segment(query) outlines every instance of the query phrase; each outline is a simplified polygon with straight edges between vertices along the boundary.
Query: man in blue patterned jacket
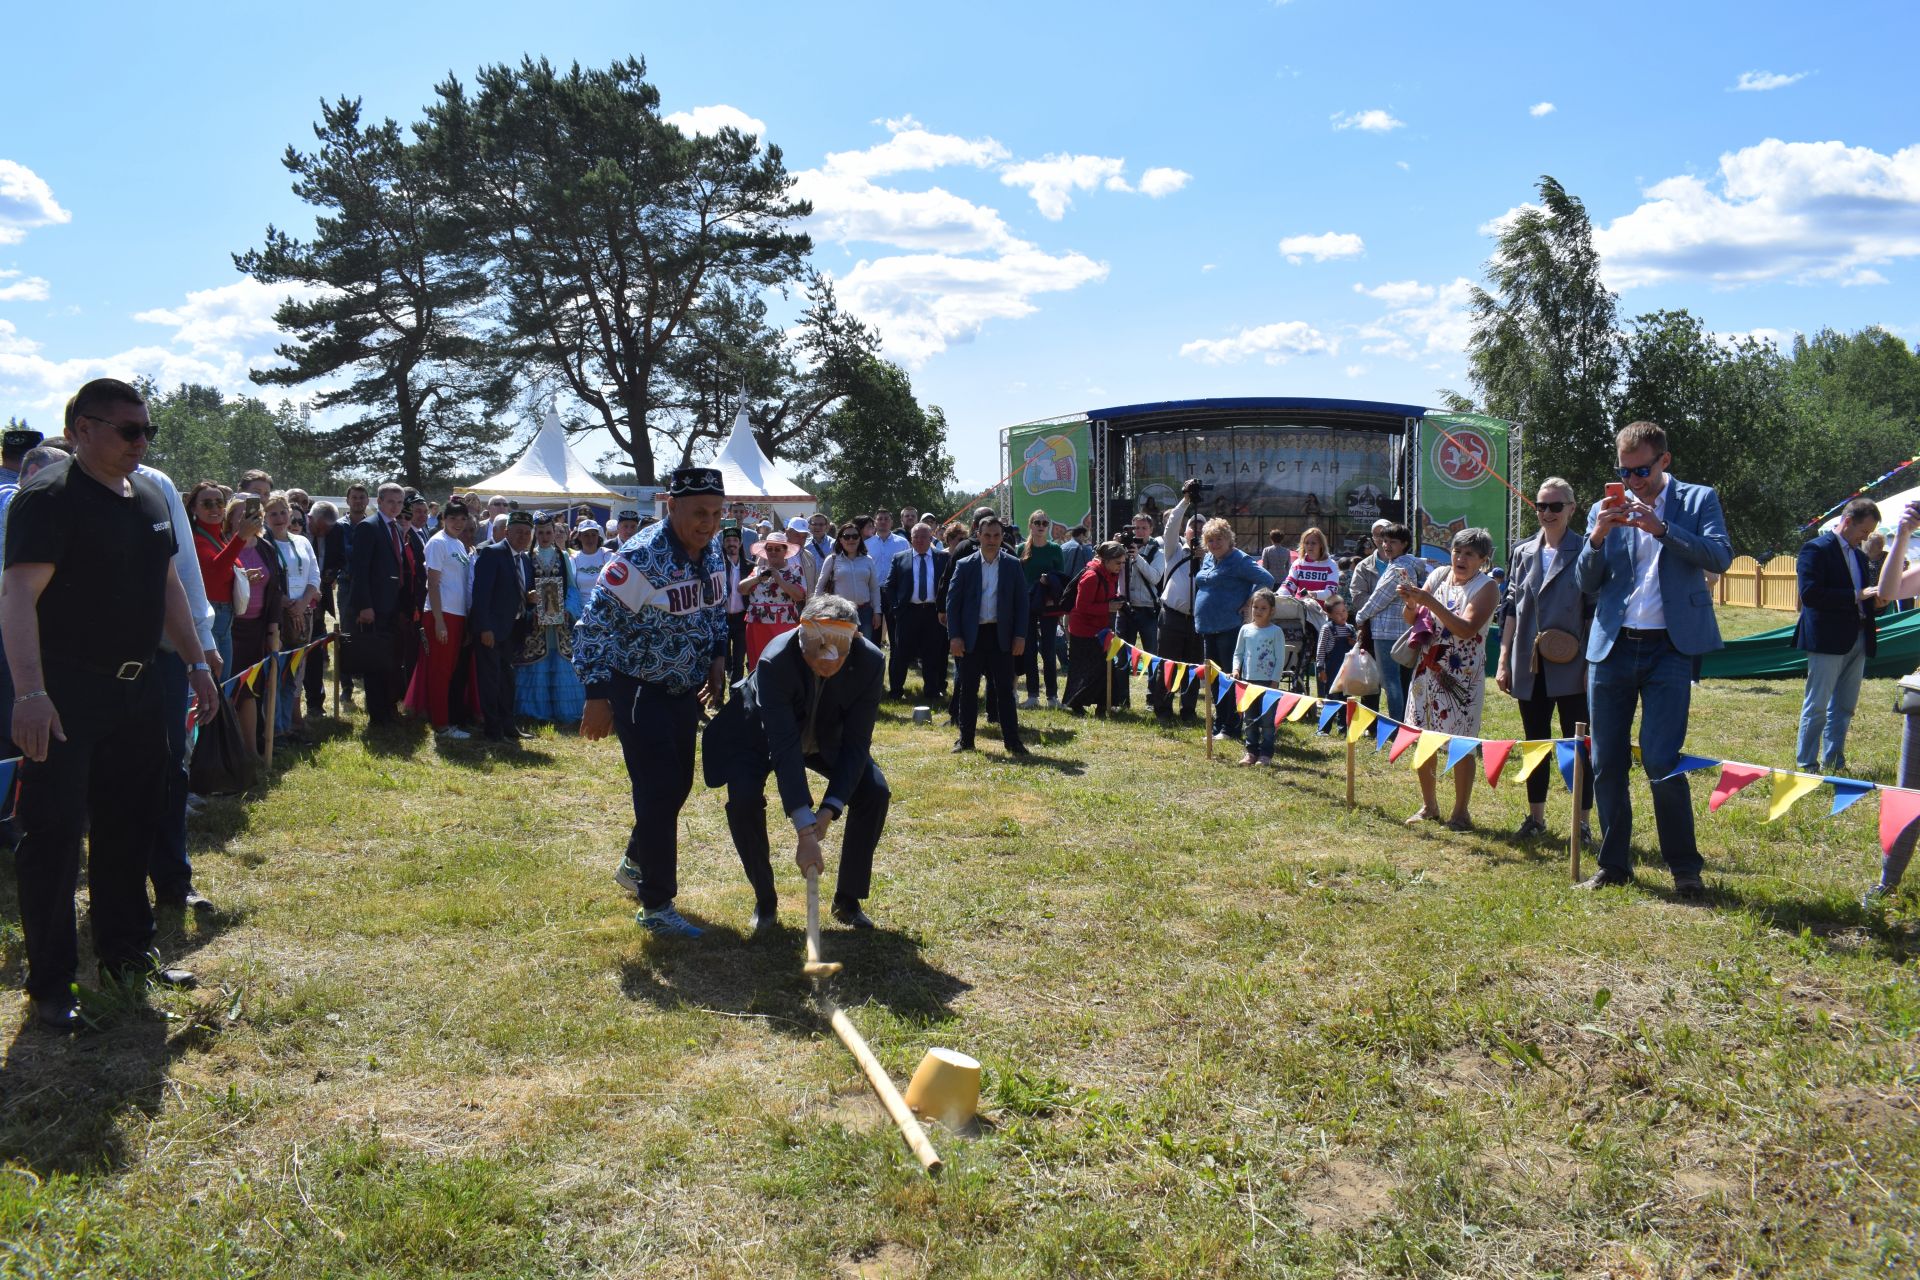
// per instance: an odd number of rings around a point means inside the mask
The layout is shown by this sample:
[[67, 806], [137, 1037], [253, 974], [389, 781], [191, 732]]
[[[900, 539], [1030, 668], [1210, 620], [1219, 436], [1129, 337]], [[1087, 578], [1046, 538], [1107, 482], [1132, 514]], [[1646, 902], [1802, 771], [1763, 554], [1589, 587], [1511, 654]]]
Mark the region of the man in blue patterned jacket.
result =
[[648, 526], [626, 540], [605, 566], [577, 628], [573, 662], [588, 695], [580, 731], [590, 741], [618, 734], [631, 783], [635, 820], [615, 881], [639, 897], [638, 923], [656, 936], [698, 938], [703, 931], [676, 912], [678, 816], [692, 789], [700, 708], [720, 706], [725, 685], [726, 571], [716, 539], [725, 496], [718, 469], [682, 466], [670, 475], [666, 520]]

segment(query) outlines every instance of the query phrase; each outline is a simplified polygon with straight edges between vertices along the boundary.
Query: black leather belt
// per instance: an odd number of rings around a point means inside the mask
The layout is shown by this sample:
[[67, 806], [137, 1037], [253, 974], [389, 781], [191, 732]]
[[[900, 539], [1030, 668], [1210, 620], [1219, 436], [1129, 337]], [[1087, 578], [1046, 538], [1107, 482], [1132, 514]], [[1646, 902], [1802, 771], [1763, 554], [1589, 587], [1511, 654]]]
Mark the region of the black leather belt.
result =
[[1619, 634], [1626, 638], [1638, 641], [1666, 640], [1668, 634], [1667, 629], [1642, 629], [1622, 627]]
[[105, 676], [128, 682], [137, 681], [150, 663], [130, 661], [117, 665], [99, 664], [59, 660], [46, 663], [50, 667], [81, 671], [94, 675]]

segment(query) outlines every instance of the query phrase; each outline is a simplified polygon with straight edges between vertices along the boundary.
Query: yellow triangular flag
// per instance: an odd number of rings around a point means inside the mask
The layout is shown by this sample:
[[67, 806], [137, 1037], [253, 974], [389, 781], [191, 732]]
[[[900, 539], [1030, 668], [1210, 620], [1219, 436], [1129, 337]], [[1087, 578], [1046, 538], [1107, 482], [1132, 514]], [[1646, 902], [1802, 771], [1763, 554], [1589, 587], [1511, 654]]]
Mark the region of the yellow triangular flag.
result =
[[1237, 711], [1243, 713], [1267, 691], [1264, 687], [1248, 683], [1243, 683], [1236, 700]]
[[1823, 778], [1817, 775], [1777, 770], [1772, 770], [1771, 775], [1773, 797], [1765, 821], [1773, 822], [1786, 814], [1796, 801], [1823, 785]]
[[289, 659], [288, 664], [288, 676], [290, 680], [297, 677], [303, 664], [307, 650], [304, 647], [295, 651]]
[[1319, 705], [1315, 699], [1302, 696], [1286, 717], [1289, 722], [1299, 722], [1303, 720], [1311, 713], [1316, 712]]
[[1525, 781], [1533, 771], [1545, 761], [1553, 757], [1555, 745], [1551, 739], [1542, 741], [1524, 741], [1519, 744], [1521, 755], [1521, 766], [1515, 781]]
[[1109, 659], [1115, 658], [1124, 643], [1118, 635], [1110, 635], [1106, 648], [1106, 654]]
[[257, 663], [249, 668], [243, 683], [248, 690], [252, 691], [256, 689], [259, 676], [264, 664]]
[[1347, 738], [1348, 742], [1356, 742], [1362, 739], [1377, 718], [1376, 712], [1364, 706], [1358, 706], [1355, 710], [1348, 727]]
[[1413, 763], [1415, 768], [1419, 768], [1443, 750], [1451, 740], [1451, 735], [1424, 730], [1414, 751]]

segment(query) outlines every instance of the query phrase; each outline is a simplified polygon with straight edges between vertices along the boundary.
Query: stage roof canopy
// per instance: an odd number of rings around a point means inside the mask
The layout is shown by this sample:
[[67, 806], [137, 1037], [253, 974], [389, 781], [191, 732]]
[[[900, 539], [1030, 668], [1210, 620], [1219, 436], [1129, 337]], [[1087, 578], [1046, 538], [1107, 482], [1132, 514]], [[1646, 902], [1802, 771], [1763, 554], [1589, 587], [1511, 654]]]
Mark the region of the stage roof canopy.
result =
[[1155, 430], [1177, 430], [1232, 419], [1251, 425], [1314, 421], [1330, 425], [1357, 426], [1372, 423], [1382, 428], [1403, 426], [1406, 419], [1423, 417], [1429, 410], [1423, 406], [1387, 402], [1309, 397], [1230, 397], [1226, 398], [1177, 400], [1126, 405], [1086, 411], [1088, 420], [1106, 420], [1110, 428], [1124, 433]]

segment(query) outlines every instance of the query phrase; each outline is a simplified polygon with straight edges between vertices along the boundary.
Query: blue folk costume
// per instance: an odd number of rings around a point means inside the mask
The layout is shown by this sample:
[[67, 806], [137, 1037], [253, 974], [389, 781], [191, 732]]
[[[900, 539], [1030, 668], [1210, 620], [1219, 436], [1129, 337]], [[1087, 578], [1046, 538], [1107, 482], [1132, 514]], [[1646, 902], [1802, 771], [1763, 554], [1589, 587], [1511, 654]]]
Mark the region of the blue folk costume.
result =
[[529, 552], [537, 601], [535, 618], [516, 659], [516, 713], [520, 716], [563, 724], [577, 724], [584, 710], [586, 693], [573, 665], [574, 626], [581, 615], [581, 602], [568, 553], [557, 547], [541, 547]]

